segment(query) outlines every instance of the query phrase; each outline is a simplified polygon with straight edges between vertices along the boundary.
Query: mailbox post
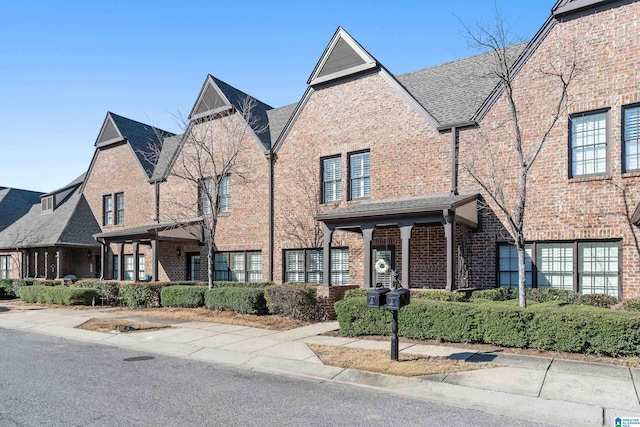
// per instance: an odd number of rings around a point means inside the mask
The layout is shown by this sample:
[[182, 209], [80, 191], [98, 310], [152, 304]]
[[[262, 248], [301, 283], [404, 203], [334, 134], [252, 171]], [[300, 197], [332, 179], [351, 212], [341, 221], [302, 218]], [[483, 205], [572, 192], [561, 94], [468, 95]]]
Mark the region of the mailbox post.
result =
[[386, 304], [386, 308], [392, 311], [392, 327], [391, 350], [391, 360], [398, 361], [399, 357], [398, 324], [398, 313], [400, 309], [410, 303], [410, 290], [397, 287], [398, 282], [397, 280], [398, 274], [392, 270], [393, 291], [388, 288], [379, 288], [373, 289], [367, 292], [367, 307], [372, 308], [380, 308]]

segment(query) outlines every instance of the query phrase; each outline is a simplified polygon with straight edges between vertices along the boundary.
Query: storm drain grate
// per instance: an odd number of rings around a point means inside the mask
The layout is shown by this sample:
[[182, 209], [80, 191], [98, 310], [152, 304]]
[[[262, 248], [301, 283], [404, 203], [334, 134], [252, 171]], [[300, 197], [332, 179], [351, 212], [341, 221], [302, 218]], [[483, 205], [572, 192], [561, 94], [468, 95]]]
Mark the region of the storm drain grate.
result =
[[152, 356], [137, 356], [135, 357], [131, 357], [123, 359], [123, 361], [128, 362], [129, 362], [152, 360], [156, 358]]

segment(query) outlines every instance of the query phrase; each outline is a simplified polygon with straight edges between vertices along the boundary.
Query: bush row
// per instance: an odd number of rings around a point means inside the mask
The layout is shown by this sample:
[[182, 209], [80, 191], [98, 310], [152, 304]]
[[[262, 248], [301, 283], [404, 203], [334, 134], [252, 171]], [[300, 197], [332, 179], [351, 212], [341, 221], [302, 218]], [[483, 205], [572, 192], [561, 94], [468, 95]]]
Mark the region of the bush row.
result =
[[96, 289], [86, 288], [81, 288], [62, 286], [38, 286], [34, 285], [21, 288], [21, 299], [26, 302], [48, 303], [66, 305], [76, 305], [80, 304], [89, 305], [98, 298], [98, 293]]
[[13, 292], [12, 285], [12, 280], [10, 279], [0, 279], [0, 299], [7, 298], [11, 298], [15, 296]]
[[[613, 357], [628, 356], [640, 356], [640, 314], [578, 305], [569, 305], [556, 301], [534, 304], [525, 309], [518, 307], [516, 302], [501, 302], [485, 301], [475, 304], [418, 299], [399, 311], [399, 334], [407, 338], [428, 339], [451, 342], [485, 343], [510, 347], [530, 348], [544, 350], [589, 353]], [[366, 307], [366, 298], [349, 298], [335, 303], [341, 333], [348, 336], [371, 335], [389, 335], [391, 331], [391, 311], [383, 309], [370, 309]]]

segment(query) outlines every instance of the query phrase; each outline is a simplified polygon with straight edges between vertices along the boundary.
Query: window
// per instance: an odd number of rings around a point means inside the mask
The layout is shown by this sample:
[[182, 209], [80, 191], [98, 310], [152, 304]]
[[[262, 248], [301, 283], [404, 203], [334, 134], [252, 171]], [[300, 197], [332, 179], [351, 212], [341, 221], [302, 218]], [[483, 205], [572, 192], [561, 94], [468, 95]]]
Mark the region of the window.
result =
[[221, 176], [218, 189], [218, 197], [217, 201], [219, 213], [226, 213], [230, 212], [231, 202], [231, 186], [230, 179], [229, 175]]
[[619, 247], [618, 242], [607, 242], [605, 243], [581, 243], [578, 245], [579, 261], [579, 288], [582, 294], [589, 294], [593, 293], [610, 295], [618, 298], [619, 280]]
[[538, 287], [571, 290], [573, 289], [573, 271], [574, 267], [573, 258], [573, 243], [556, 243], [552, 244], [537, 244], [537, 267], [538, 271], [537, 280]]
[[0, 279], [7, 279], [11, 278], [11, 256], [9, 255], [3, 255], [1, 256], [0, 257]]
[[322, 178], [322, 203], [337, 201], [341, 200], [341, 156], [336, 156], [338, 157], [325, 158], [321, 160]]
[[[297, 249], [297, 250], [284, 250], [284, 281], [294, 283], [323, 283], [323, 262], [324, 258], [322, 249]], [[348, 249], [338, 248], [332, 248], [331, 251], [332, 256], [331, 265], [332, 284], [348, 284], [349, 277], [348, 264]]]
[[214, 281], [258, 282], [262, 281], [262, 259], [260, 251], [249, 251], [247, 252], [241, 251], [239, 252], [218, 252], [214, 254]]
[[624, 172], [640, 170], [640, 106], [635, 106], [631, 107], [627, 107], [623, 109], [623, 141], [624, 163]]
[[135, 274], [134, 265], [134, 259], [133, 255], [124, 255], [124, 279], [127, 280], [134, 280], [134, 272]]
[[113, 225], [113, 200], [111, 195], [104, 195], [103, 198], [103, 225]]
[[119, 255], [114, 255], [113, 258], [113, 276], [112, 276], [114, 280], [119, 280], [120, 278], [119, 271], [120, 273], [119, 266]]
[[211, 206], [211, 201], [210, 196], [212, 192], [212, 187], [213, 183], [211, 178], [206, 178], [200, 181], [199, 190], [199, 215], [209, 215], [212, 213]]
[[370, 197], [370, 159], [369, 152], [358, 153], [350, 154], [349, 159], [349, 173], [350, 189], [349, 198], [350, 200]]
[[[512, 244], [500, 244], [498, 248], [498, 281], [500, 286], [510, 288], [518, 288], [518, 255], [516, 246]], [[527, 287], [532, 287], [533, 282], [532, 267], [532, 245], [525, 245], [525, 282]]]
[[41, 199], [41, 205], [42, 211], [49, 211], [53, 210], [53, 196], [49, 196]]
[[571, 177], [588, 175], [603, 174], [607, 173], [607, 124], [608, 112], [586, 113], [572, 116], [570, 120], [571, 126]]
[[139, 254], [138, 257], [138, 280], [146, 280], [145, 269], [145, 258], [143, 254]]
[[115, 194], [116, 202], [116, 211], [115, 224], [123, 224], [124, 222], [124, 193], [117, 193]]

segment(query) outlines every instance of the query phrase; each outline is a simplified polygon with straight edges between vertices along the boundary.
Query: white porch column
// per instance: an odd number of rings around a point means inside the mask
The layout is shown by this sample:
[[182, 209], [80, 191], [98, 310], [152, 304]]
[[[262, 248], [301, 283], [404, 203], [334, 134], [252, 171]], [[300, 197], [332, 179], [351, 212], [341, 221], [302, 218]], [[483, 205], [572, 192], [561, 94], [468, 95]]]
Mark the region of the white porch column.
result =
[[58, 248], [56, 251], [56, 279], [60, 279], [61, 278], [62, 262], [62, 251]]

